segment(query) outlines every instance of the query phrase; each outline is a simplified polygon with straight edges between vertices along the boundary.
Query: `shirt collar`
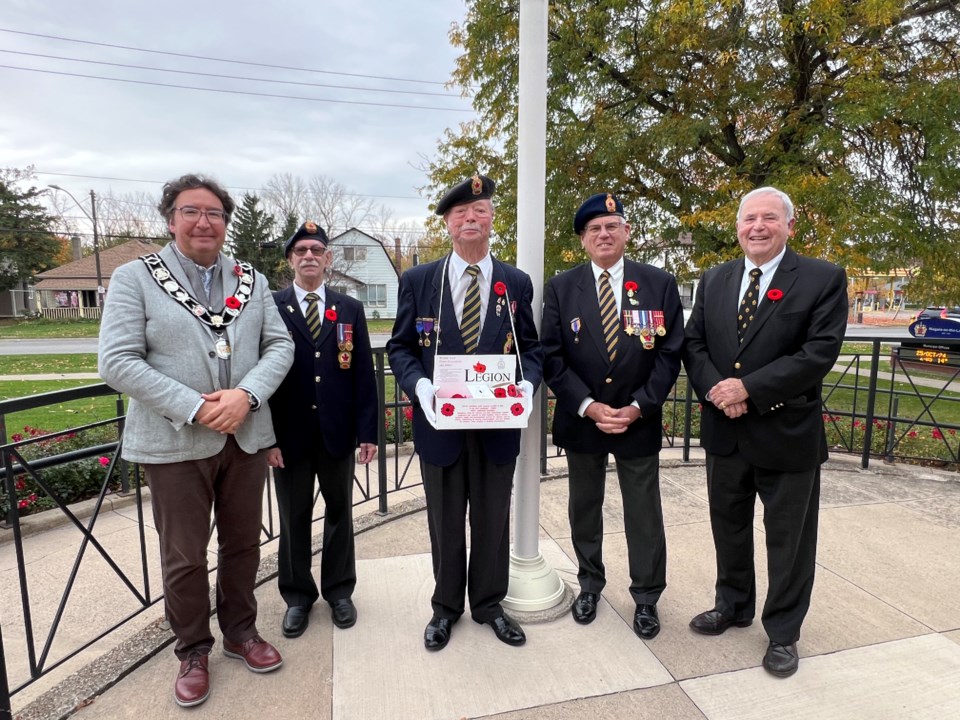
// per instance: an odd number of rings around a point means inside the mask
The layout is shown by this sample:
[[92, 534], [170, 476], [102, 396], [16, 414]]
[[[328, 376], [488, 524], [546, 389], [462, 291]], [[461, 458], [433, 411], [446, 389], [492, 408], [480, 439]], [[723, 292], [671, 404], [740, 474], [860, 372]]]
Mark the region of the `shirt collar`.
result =
[[[453, 272], [453, 279], [458, 280], [463, 276], [469, 264], [454, 251], [452, 251], [450, 261]], [[483, 278], [488, 280], [492, 278], [492, 255], [488, 252], [479, 262], [475, 263], [480, 269]]]
[[319, 296], [319, 302], [325, 305], [325, 283], [323, 283], [316, 290], [310, 291], [304, 289], [294, 282], [293, 286], [298, 302], [302, 305], [306, 300], [306, 296], [309, 292], [313, 292]]
[[[624, 259], [622, 256], [614, 265], [607, 269], [610, 275], [610, 282], [614, 284], [621, 282], [623, 277], [624, 269]], [[605, 270], [591, 261], [590, 265], [595, 279], [595, 283], [599, 283], [600, 275]]]
[[762, 265], [758, 266], [745, 257], [745, 273], [749, 273], [753, 269], [759, 267], [764, 278], [771, 277], [778, 267], [784, 256], [786, 251], [786, 246], [785, 246], [778, 255]]

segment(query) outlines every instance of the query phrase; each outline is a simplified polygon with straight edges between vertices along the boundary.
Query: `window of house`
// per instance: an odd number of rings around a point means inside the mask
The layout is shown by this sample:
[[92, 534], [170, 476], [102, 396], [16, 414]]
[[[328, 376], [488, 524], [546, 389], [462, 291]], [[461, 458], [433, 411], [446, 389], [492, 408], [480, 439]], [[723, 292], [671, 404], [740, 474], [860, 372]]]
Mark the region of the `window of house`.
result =
[[350, 246], [348, 247], [343, 247], [343, 259], [347, 262], [365, 262], [367, 255], [367, 247], [356, 247]]
[[357, 298], [367, 307], [386, 307], [387, 287], [384, 283], [383, 284], [367, 285], [357, 289]]
[[345, 295], [349, 295], [347, 286], [343, 285], [329, 285], [330, 289], [334, 292]]

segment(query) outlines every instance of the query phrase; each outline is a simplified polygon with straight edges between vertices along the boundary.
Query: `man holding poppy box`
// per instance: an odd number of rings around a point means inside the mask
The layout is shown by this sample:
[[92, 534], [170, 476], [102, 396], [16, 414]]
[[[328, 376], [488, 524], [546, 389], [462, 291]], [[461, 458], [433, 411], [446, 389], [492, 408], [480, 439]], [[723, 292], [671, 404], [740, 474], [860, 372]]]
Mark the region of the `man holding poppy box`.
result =
[[[333, 259], [325, 230], [308, 220], [285, 242], [285, 256], [295, 275], [292, 286], [274, 293], [275, 302], [295, 346], [293, 367], [269, 401], [277, 443], [268, 453], [268, 463], [273, 468], [280, 522], [278, 557], [278, 587], [287, 607], [282, 623], [282, 633], [289, 638], [301, 637], [308, 625], [310, 609], [320, 596], [330, 606], [333, 625], [342, 629], [353, 627], [358, 616], [352, 598], [356, 583], [355, 548], [352, 511], [352, 496], [355, 462], [366, 464], [373, 460], [377, 449], [377, 395], [372, 354], [363, 306], [358, 300], [334, 291], [325, 284], [325, 274]], [[312, 574], [313, 515], [317, 483], [324, 502], [323, 541], [319, 590]]]
[[762, 666], [773, 675], [787, 678], [798, 669], [797, 640], [810, 603], [815, 569], [821, 463], [828, 458], [821, 408], [821, 382], [838, 357], [846, 327], [848, 308], [846, 272], [832, 263], [800, 256], [786, 245], [795, 225], [792, 200], [777, 188], [765, 187], [748, 192], [741, 201], [735, 229], [745, 258], [733, 260], [707, 271], [699, 284], [694, 310], [686, 328], [684, 361], [690, 381], [702, 401], [701, 444], [706, 451], [707, 486], [717, 565], [715, 607], [692, 618], [690, 627], [700, 634], [719, 635], [732, 626], [749, 627], [755, 614], [756, 592], [753, 544], [754, 504], [758, 495], [763, 503], [769, 586], [761, 617], [769, 642]]
[[632, 629], [643, 639], [653, 639], [661, 631], [657, 603], [666, 585], [666, 546], [659, 486], [659, 454], [662, 443], [662, 407], [678, 377], [683, 333], [682, 307], [675, 278], [664, 270], [624, 258], [630, 231], [620, 199], [609, 192], [590, 196], [577, 211], [572, 225], [591, 261], [556, 276], [546, 285], [542, 329], [545, 380], [557, 398], [553, 427], [553, 444], [566, 449], [569, 474], [569, 516], [581, 590], [571, 610], [576, 623], [589, 624], [596, 618], [599, 597], [607, 582], [602, 558], [603, 510], [607, 457], [614, 455], [622, 498], [631, 583], [629, 590], [636, 607]]
[[[520, 626], [504, 614], [501, 603], [507, 592], [509, 577], [509, 516], [513, 477], [520, 446], [520, 429], [437, 430], [436, 413], [450, 415], [452, 405], [436, 401], [437, 386], [433, 384], [436, 354], [455, 355], [494, 354], [520, 358], [515, 391], [531, 399], [541, 381], [542, 354], [532, 310], [533, 287], [529, 275], [491, 256], [489, 243], [493, 220], [494, 180], [478, 174], [454, 186], [439, 200], [435, 212], [443, 218], [452, 241], [452, 252], [438, 261], [412, 268], [401, 276], [397, 316], [387, 348], [391, 367], [399, 385], [414, 402], [414, 445], [420, 457], [427, 508], [435, 585], [432, 601], [433, 616], [424, 631], [424, 646], [434, 652], [447, 646], [453, 626], [465, 611], [465, 591], [469, 596], [471, 616], [475, 622], [490, 625], [499, 640], [510, 645], [523, 645], [526, 636]], [[468, 508], [471, 544], [468, 570], [464, 517]]]

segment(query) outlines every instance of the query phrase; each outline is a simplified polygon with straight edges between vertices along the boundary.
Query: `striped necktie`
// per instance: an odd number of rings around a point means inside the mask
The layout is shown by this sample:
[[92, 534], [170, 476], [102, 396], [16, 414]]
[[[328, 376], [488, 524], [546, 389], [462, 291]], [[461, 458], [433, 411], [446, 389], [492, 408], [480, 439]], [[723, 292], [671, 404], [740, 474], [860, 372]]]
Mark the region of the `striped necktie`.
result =
[[319, 297], [316, 293], [307, 293], [305, 297], [308, 303], [307, 309], [305, 317], [307, 324], [315, 343], [318, 339], [320, 334], [321, 322], [318, 305]]
[[746, 290], [740, 304], [738, 314], [738, 322], [737, 329], [739, 342], [742, 343], [749, 324], [752, 320], [755, 314], [760, 294], [760, 276], [762, 272], [760, 268], [755, 268], [750, 271], [750, 277], [751, 281]]
[[599, 300], [604, 339], [611, 363], [615, 359], [617, 351], [616, 347], [618, 342], [619, 328], [617, 305], [612, 290], [610, 282], [610, 273], [605, 270], [600, 274], [599, 285]]
[[480, 312], [481, 308], [479, 284], [478, 277], [480, 270], [478, 266], [472, 265], [465, 270], [472, 277], [466, 292], [461, 320], [460, 329], [466, 354], [475, 354], [478, 346], [480, 331]]

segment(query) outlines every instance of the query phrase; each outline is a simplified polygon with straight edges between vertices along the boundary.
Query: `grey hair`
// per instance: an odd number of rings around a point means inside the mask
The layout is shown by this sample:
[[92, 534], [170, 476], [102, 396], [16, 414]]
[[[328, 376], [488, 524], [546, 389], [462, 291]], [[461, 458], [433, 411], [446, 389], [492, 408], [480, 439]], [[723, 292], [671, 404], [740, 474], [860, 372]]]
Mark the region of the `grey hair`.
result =
[[783, 203], [786, 215], [786, 221], [789, 222], [794, 219], [794, 206], [792, 201], [788, 195], [782, 191], [772, 186], [765, 186], [753, 190], [744, 195], [740, 202], [737, 213], [737, 221], [740, 220], [741, 215], [744, 204], [750, 199], [759, 195], [768, 194], [776, 195]]

